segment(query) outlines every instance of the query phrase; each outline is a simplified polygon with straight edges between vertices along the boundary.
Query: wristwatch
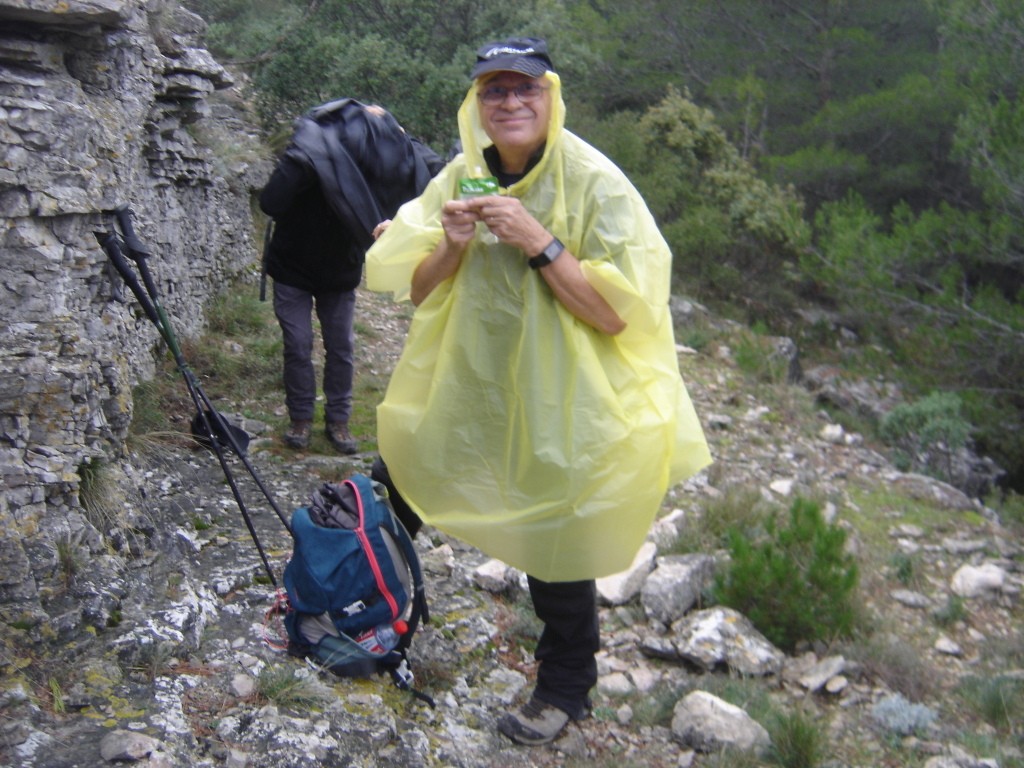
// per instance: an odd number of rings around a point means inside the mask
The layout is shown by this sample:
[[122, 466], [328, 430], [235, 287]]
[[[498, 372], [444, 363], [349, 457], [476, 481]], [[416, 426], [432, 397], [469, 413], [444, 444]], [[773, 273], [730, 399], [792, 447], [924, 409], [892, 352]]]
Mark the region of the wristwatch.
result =
[[566, 248], [556, 236], [544, 249], [539, 255], [529, 258], [528, 261], [530, 268], [537, 269], [547, 266], [557, 258]]

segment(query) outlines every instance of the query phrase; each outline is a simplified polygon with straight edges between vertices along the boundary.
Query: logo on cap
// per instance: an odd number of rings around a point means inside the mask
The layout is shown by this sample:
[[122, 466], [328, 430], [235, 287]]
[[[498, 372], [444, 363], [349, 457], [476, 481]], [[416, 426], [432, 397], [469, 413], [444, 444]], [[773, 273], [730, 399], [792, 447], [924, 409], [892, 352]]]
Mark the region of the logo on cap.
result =
[[494, 47], [490, 49], [484, 54], [484, 58], [489, 59], [501, 54], [520, 55], [530, 55], [536, 53], [535, 49], [531, 47], [523, 48], [515, 48], [506, 46], [504, 47]]

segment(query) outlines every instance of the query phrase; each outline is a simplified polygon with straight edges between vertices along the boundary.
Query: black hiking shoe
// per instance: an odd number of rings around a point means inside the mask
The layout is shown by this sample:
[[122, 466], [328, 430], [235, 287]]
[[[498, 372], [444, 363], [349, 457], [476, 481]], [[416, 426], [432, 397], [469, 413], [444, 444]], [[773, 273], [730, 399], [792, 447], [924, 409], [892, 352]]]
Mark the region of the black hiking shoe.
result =
[[559, 736], [570, 719], [566, 712], [531, 696], [531, 699], [517, 711], [507, 713], [500, 718], [497, 725], [499, 731], [516, 743], [526, 745], [539, 745], [549, 743]]

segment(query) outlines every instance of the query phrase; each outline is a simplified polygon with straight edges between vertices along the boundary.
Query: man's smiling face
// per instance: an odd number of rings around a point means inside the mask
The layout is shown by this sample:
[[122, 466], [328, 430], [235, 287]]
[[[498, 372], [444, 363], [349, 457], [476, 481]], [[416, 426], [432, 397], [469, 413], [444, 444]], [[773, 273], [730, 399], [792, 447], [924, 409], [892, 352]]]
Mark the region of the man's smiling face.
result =
[[[480, 107], [481, 120], [484, 130], [494, 143], [503, 161], [510, 161], [514, 158], [528, 158], [546, 142], [551, 110], [551, 96], [544, 78], [535, 78], [516, 72], [502, 71], [480, 84], [478, 89], [480, 94], [490, 88], [499, 88], [507, 91], [501, 102], [491, 105], [481, 100]], [[515, 93], [515, 89], [523, 83], [533, 83], [543, 89], [538, 98], [525, 102]]]

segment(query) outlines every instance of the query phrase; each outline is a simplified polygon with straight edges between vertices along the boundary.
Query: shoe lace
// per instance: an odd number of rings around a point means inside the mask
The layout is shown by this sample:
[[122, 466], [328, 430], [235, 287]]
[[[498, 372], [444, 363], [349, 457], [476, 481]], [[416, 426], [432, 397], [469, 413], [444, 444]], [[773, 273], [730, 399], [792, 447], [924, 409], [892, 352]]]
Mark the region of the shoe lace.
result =
[[534, 719], [542, 719], [544, 710], [549, 706], [535, 698], [532, 698], [523, 706], [522, 711], [527, 718]]

